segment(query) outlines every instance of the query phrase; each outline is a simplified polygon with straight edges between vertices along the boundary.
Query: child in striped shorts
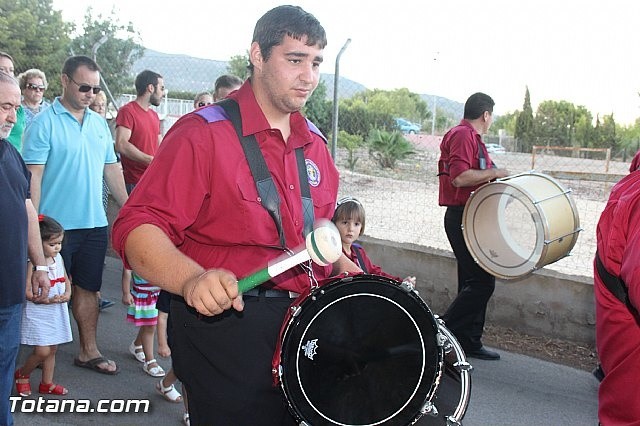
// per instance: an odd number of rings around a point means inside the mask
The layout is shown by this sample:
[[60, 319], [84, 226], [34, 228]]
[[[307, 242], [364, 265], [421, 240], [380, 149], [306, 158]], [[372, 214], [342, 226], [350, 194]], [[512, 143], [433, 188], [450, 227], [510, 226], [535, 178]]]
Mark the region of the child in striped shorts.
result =
[[160, 292], [160, 288], [148, 282], [134, 272], [132, 273], [133, 288], [130, 290], [128, 282], [123, 282], [123, 296], [122, 303], [128, 306], [127, 315], [127, 320], [140, 328], [136, 338], [129, 347], [129, 352], [139, 361], [143, 363], [142, 368], [146, 373], [153, 377], [162, 377], [166, 374], [163, 369], [157, 362], [154, 356], [154, 339], [158, 317], [158, 311], [156, 307], [156, 303]]

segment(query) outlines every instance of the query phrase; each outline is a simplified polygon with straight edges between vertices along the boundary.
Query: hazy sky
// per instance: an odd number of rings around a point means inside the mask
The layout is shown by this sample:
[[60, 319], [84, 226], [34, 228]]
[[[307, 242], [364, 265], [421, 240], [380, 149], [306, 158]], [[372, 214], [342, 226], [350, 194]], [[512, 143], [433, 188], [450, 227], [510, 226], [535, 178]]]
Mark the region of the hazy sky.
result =
[[[640, 15], [640, 0], [541, 0], [525, 2], [514, 0], [442, 0], [438, 2], [409, 0], [357, 0], [335, 1], [301, 0], [294, 3], [315, 15], [326, 29], [329, 43], [324, 53], [323, 73], [334, 73], [337, 54], [348, 38], [351, 42], [340, 60], [340, 75], [361, 83], [370, 88], [392, 89], [406, 87], [414, 92], [435, 94], [462, 102], [473, 92], [482, 91], [492, 96], [496, 102], [495, 112], [501, 114], [522, 108], [525, 86], [529, 87], [534, 110], [544, 100], [564, 100], [587, 107], [594, 115], [613, 113], [618, 123], [631, 123], [640, 116], [640, 27], [637, 22]], [[167, 2], [140, 0], [53, 0], [54, 9], [61, 10], [65, 20], [75, 22], [81, 27], [84, 13], [89, 5], [108, 16], [114, 7], [122, 23], [132, 22], [141, 35], [141, 43], [146, 47], [166, 53], [179, 53], [208, 59], [225, 60], [248, 49], [256, 20], [269, 9], [283, 3], [269, 0], [212, 1], [184, 0]]]

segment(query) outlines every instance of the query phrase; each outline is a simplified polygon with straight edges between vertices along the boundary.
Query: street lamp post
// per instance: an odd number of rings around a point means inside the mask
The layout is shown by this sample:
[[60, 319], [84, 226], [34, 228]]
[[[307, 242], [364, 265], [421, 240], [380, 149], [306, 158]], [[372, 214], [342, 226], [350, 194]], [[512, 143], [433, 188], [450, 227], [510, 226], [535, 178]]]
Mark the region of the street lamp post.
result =
[[339, 62], [342, 55], [350, 43], [352, 38], [348, 38], [337, 55], [335, 63], [334, 82], [333, 109], [332, 131], [331, 150], [331, 155], [335, 163], [336, 158], [336, 154], [338, 126], [338, 113], [339, 109], [338, 100], [339, 71]]
[[[108, 41], [109, 37], [104, 33], [101, 38], [93, 45], [92, 50], [93, 59], [97, 64], [97, 51], [102, 45]], [[102, 73], [100, 73], [100, 78], [101, 84], [114, 106], [115, 105], [116, 109], [119, 109], [119, 105], [115, 100], [106, 83], [103, 77]]]
[[100, 47], [108, 40], [108, 36], [106, 34], [102, 34], [104, 35], [94, 44], [92, 48], [93, 59], [97, 64], [97, 52]]

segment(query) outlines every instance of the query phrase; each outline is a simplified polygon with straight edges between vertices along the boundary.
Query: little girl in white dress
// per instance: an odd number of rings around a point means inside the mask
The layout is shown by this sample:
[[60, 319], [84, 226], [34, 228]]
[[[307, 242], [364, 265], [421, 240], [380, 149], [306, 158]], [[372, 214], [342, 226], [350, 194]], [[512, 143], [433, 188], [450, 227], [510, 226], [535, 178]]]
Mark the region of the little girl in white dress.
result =
[[[48, 274], [51, 284], [48, 302], [36, 304], [30, 301], [33, 297], [30, 285], [26, 285], [26, 295], [27, 299], [23, 311], [21, 330], [21, 343], [34, 346], [33, 353], [29, 355], [23, 366], [17, 369], [15, 373], [16, 390], [22, 396], [28, 396], [32, 393], [29, 378], [31, 373], [38, 365], [42, 364], [42, 378], [39, 388], [39, 393], [44, 394], [64, 395], [68, 393], [67, 389], [60, 385], [53, 383], [53, 377], [55, 366], [55, 356], [58, 344], [66, 343], [72, 341], [72, 335], [68, 310], [68, 304], [71, 294], [71, 284], [66, 274], [63, 260], [60, 254], [61, 246], [64, 235], [64, 230], [58, 222], [48, 216], [39, 215], [39, 222], [45, 260], [49, 269]], [[27, 283], [30, 283], [33, 265], [29, 264]]]

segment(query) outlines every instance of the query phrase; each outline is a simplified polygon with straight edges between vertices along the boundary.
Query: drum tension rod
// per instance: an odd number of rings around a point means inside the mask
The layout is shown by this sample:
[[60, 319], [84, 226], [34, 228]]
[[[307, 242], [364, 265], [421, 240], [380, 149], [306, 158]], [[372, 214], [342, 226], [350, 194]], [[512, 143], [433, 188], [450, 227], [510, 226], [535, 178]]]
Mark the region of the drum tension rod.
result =
[[566, 233], [568, 234], [563, 235], [551, 240], [545, 240], [544, 243], [546, 245], [556, 241], [561, 240], [569, 236], [571, 236], [583, 230], [583, 228], [577, 228], [572, 232]]
[[549, 197], [534, 201], [531, 203], [535, 205], [545, 201], [565, 195], [570, 194], [572, 191], [572, 189], [569, 189], [555, 195], [549, 196]]

